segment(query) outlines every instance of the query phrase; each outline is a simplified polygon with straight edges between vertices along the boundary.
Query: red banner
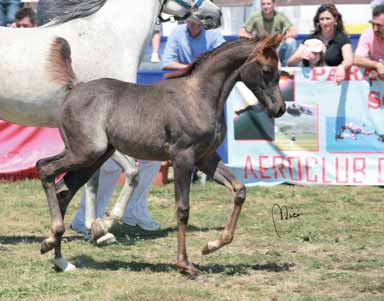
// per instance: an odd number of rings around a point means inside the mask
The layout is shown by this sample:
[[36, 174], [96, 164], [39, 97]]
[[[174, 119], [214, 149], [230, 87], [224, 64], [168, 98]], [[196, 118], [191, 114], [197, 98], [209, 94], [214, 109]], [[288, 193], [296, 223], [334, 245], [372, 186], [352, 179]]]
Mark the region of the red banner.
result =
[[16, 180], [28, 178], [37, 178], [37, 173], [35, 167], [36, 163], [39, 159], [51, 156], [56, 154], [63, 150], [64, 146], [57, 128], [42, 128], [28, 127], [10, 123], [0, 120], [0, 180]]

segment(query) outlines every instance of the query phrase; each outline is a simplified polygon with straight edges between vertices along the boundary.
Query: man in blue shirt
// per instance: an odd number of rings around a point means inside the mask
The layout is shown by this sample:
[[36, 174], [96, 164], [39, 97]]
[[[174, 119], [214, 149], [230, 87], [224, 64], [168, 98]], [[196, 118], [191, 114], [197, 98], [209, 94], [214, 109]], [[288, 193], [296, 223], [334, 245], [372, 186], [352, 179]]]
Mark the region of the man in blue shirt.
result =
[[161, 61], [163, 69], [182, 69], [186, 67], [196, 58], [200, 55], [217, 47], [225, 41], [220, 31], [221, 30], [204, 30], [200, 22], [191, 17], [185, 22], [185, 24], [177, 26], [171, 33], [168, 38], [162, 57]]

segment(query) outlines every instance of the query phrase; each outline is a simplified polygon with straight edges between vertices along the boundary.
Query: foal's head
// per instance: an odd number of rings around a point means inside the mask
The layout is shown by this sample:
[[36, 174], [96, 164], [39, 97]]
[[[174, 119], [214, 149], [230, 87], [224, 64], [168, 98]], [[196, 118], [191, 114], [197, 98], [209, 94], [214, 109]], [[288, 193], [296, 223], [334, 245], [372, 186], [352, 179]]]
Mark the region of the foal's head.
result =
[[286, 111], [286, 106], [281, 94], [279, 82], [278, 57], [276, 51], [276, 49], [282, 40], [282, 35], [275, 35], [273, 36], [265, 37], [257, 43], [256, 47], [249, 56], [247, 60], [240, 69], [240, 78], [248, 88], [252, 91], [259, 101], [265, 108], [270, 117], [279, 117]]

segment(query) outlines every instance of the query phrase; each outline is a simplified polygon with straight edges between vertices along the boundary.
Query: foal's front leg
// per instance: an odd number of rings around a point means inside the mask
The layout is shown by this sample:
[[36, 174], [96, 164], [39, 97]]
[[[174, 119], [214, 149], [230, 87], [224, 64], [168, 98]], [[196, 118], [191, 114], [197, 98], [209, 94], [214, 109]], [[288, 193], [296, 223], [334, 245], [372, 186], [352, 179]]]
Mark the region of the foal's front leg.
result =
[[205, 255], [211, 253], [232, 242], [233, 240], [237, 222], [241, 211], [241, 209], [246, 197], [246, 189], [243, 183], [241, 183], [223, 163], [217, 153], [198, 163], [198, 168], [209, 176], [213, 177], [215, 181], [229, 188], [234, 197], [234, 207], [226, 225], [218, 240], [208, 242], [206, 246], [203, 247], [202, 254]]
[[188, 259], [186, 248], [186, 232], [189, 216], [189, 200], [190, 184], [193, 164], [188, 163], [189, 159], [185, 156], [179, 154], [173, 161], [175, 193], [176, 207], [176, 216], [178, 227], [178, 242], [177, 263], [177, 267], [182, 271], [188, 274], [194, 280], [198, 275], [198, 271]]

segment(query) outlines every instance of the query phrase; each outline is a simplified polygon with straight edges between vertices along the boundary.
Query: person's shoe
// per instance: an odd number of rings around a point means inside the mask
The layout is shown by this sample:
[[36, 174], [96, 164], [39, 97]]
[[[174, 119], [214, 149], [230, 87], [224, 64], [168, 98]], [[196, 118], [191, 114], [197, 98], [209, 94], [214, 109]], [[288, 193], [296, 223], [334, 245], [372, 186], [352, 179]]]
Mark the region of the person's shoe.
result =
[[137, 226], [143, 230], [148, 231], [155, 231], [160, 229], [160, 225], [155, 221], [152, 219], [148, 221], [141, 221], [135, 218], [128, 218], [124, 220], [123, 223], [130, 226]]
[[151, 62], [154, 63], [160, 63], [160, 57], [158, 53], [154, 52], [151, 54]]
[[77, 228], [71, 223], [69, 227], [71, 230], [83, 236], [83, 237], [86, 241], [90, 241], [92, 239], [91, 235], [91, 231], [89, 230], [84, 230]]

